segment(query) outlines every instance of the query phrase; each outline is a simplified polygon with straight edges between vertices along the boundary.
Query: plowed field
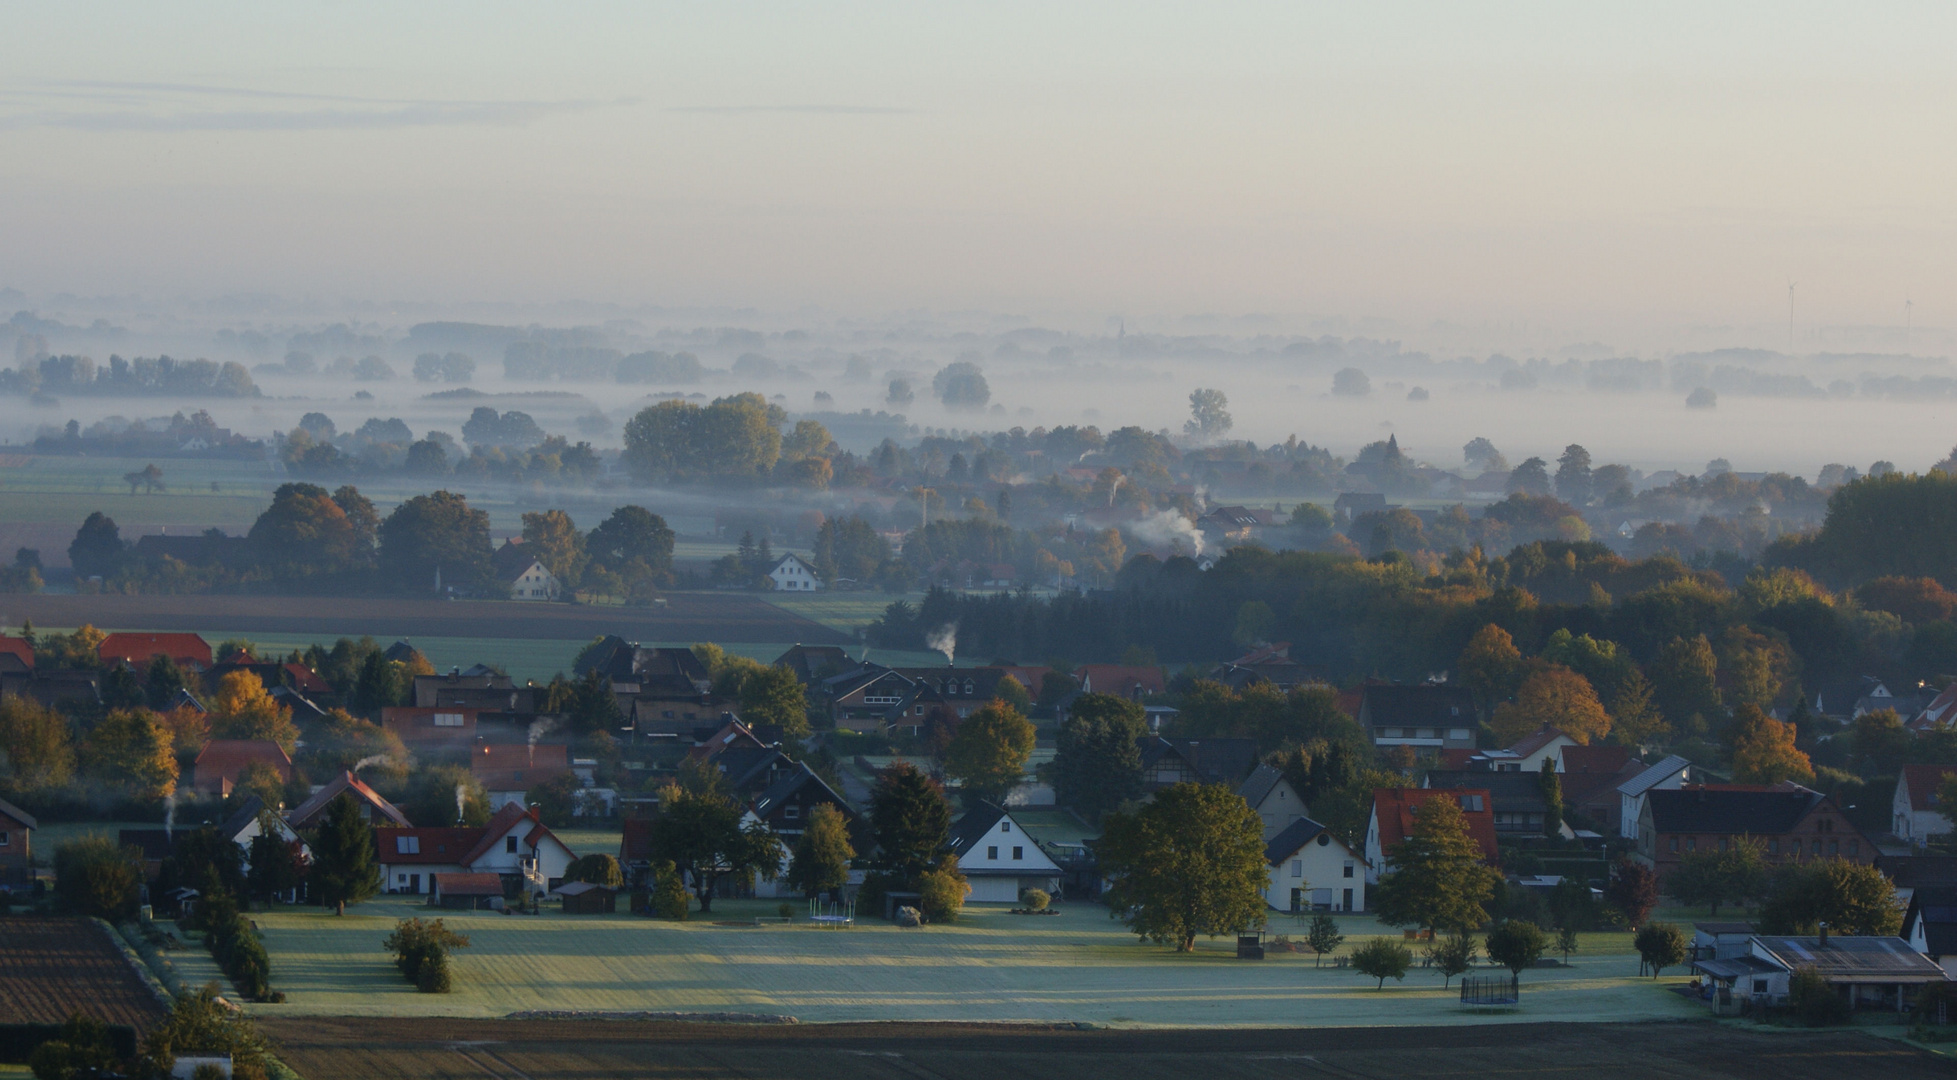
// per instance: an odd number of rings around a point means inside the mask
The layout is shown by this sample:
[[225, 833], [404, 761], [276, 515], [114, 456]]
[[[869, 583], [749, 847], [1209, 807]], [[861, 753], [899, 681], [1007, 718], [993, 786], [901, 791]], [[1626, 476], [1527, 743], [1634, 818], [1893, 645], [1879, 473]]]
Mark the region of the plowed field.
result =
[[83, 919], [41, 919], [0, 916], [0, 1023], [62, 1022], [79, 1009], [111, 1024], [127, 1024], [142, 1029], [163, 1016], [163, 1009], [121, 951], [99, 925]]

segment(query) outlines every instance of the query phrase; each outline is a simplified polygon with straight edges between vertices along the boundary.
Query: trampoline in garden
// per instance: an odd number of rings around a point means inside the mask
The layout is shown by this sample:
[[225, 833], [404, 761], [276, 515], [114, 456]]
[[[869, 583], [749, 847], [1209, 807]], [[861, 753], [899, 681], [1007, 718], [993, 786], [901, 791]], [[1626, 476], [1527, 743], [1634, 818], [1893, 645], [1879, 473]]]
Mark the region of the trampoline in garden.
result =
[[1464, 976], [1460, 983], [1460, 1000], [1462, 1004], [1473, 1006], [1513, 1006], [1519, 1003], [1519, 980], [1514, 976], [1487, 975], [1483, 976]]
[[809, 920], [822, 928], [851, 928], [854, 924], [854, 916], [855, 902], [853, 898], [843, 903], [825, 902], [812, 897], [809, 902], [810, 907]]

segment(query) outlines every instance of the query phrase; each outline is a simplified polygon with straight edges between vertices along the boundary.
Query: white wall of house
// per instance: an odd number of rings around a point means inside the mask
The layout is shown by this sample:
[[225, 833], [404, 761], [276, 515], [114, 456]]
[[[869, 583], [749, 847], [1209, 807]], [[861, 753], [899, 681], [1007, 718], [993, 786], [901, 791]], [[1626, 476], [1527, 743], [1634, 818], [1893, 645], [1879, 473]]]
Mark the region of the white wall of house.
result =
[[959, 856], [959, 864], [973, 889], [967, 901], [985, 903], [1016, 903], [1023, 888], [1039, 888], [1051, 892], [1057, 888], [1063, 875], [1061, 869], [1007, 814]]
[[1280, 832], [1298, 818], [1309, 816], [1303, 801], [1287, 781], [1279, 780], [1266, 794], [1262, 801], [1252, 808], [1258, 813], [1263, 825], [1263, 839], [1268, 844]]
[[1328, 833], [1322, 833], [1269, 867], [1270, 878], [1266, 893], [1267, 905], [1274, 910], [1287, 911], [1329, 907], [1333, 911], [1363, 911], [1366, 904], [1367, 871], [1362, 859]]
[[511, 599], [525, 601], [549, 601], [558, 599], [561, 594], [561, 585], [554, 575], [538, 563], [533, 562], [531, 566], [514, 580], [511, 586]]
[[1899, 778], [1892, 800], [1892, 826], [1898, 838], [1919, 844], [1931, 837], [1951, 833], [1951, 823], [1937, 809], [1919, 810], [1913, 809], [1913, 800], [1908, 787], [1908, 775], [1906, 771]]
[[821, 580], [812, 568], [798, 557], [791, 554], [784, 556], [769, 573], [775, 591], [816, 591], [823, 587]]

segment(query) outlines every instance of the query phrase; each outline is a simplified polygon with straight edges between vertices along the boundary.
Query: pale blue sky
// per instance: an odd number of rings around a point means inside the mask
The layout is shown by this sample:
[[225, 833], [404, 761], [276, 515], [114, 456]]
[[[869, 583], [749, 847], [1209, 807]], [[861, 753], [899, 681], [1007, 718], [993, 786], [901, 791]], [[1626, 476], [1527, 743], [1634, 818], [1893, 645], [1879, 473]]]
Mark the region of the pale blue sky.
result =
[[1091, 312], [1261, 311], [1449, 320], [1538, 319], [1608, 329], [1636, 323], [1769, 325], [1785, 316], [1787, 281], [1799, 280], [1805, 322], [1894, 323], [1909, 295], [1919, 326], [1948, 320], [1957, 289], [1955, 6], [1947, 4], [827, 4], [49, 4], [8, 7], [0, 73], [0, 287], [203, 296], [238, 290], [441, 301], [575, 298], [668, 304], [818, 305], [868, 313], [916, 306]]

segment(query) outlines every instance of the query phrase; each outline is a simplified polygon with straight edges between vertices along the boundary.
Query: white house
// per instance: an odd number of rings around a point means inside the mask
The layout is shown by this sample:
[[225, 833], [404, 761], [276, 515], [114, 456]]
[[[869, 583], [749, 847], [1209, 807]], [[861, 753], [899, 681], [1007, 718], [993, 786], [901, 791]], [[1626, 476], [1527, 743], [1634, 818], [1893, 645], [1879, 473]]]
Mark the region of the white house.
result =
[[1302, 817], [1293, 821], [1267, 843], [1266, 853], [1270, 876], [1266, 890], [1267, 905], [1274, 910], [1293, 912], [1320, 910], [1351, 912], [1366, 909], [1366, 861], [1329, 832], [1322, 824]]
[[1957, 774], [1957, 766], [1919, 765], [1904, 765], [1894, 792], [1892, 807], [1892, 829], [1898, 838], [1917, 845], [1923, 844], [1931, 837], [1951, 833], [1952, 826], [1939, 803], [1939, 792], [1944, 783]]
[[493, 553], [492, 564], [494, 572], [513, 600], [526, 601], [555, 601], [562, 596], [562, 583], [539, 561], [526, 548], [520, 539], [512, 539]]
[[1678, 790], [1688, 778], [1691, 763], [1683, 757], [1671, 755], [1621, 784], [1617, 788], [1620, 799], [1620, 836], [1635, 841], [1638, 837], [1638, 820], [1643, 810], [1646, 794], [1652, 790]]
[[798, 556], [791, 553], [783, 555], [768, 573], [775, 591], [814, 591], [823, 588], [823, 584], [813, 567]]
[[965, 815], [953, 828], [949, 845], [971, 887], [969, 901], [983, 903], [1016, 903], [1023, 890], [1037, 888], [1057, 896], [1064, 872], [1020, 826], [1004, 808], [983, 804]]
[[542, 896], [558, 886], [576, 854], [539, 821], [536, 810], [507, 802], [483, 827], [455, 827], [376, 829], [375, 834], [383, 888], [392, 893], [420, 894], [430, 891], [433, 874], [495, 873], [504, 881], [506, 890]]
[[1259, 816], [1263, 823], [1263, 838], [1267, 844], [1293, 822], [1306, 816], [1307, 810], [1302, 800], [1277, 768], [1267, 764], [1260, 764], [1241, 784], [1238, 792]]

